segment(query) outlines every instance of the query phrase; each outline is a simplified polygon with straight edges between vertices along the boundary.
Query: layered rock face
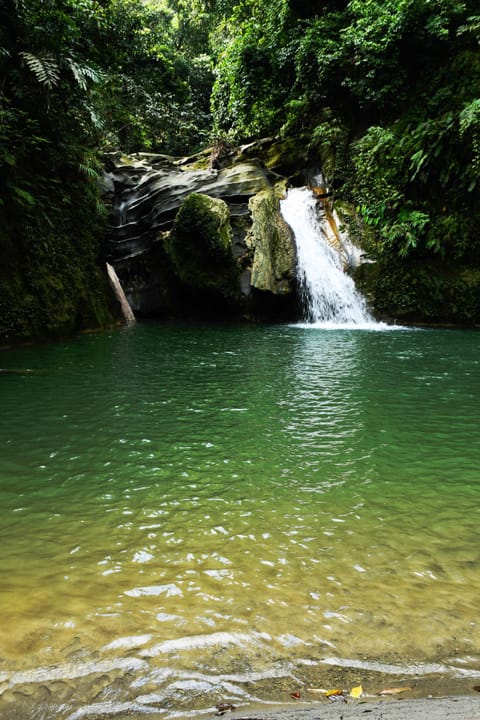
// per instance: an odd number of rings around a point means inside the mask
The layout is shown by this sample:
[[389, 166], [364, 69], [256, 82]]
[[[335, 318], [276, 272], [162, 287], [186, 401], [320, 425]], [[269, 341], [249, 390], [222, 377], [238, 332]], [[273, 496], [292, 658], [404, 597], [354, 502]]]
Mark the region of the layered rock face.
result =
[[119, 277], [131, 307], [137, 316], [168, 316], [215, 317], [238, 316], [282, 318], [295, 315], [296, 309], [295, 253], [294, 239], [280, 212], [280, 200], [287, 180], [257, 160], [246, 158], [219, 169], [197, 167], [198, 163], [161, 156], [140, 155], [130, 158], [116, 159], [105, 174], [106, 195], [112, 207], [108, 243], [108, 259]]

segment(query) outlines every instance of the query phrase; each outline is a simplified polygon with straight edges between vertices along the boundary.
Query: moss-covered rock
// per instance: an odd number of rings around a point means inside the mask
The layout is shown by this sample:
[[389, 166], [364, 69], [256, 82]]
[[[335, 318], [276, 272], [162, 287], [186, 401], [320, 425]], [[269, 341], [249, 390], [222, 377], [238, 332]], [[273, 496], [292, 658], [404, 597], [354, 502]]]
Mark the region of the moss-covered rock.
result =
[[296, 135], [287, 137], [273, 137], [260, 139], [241, 147], [234, 156], [236, 161], [256, 159], [269, 170], [286, 177], [295, 177], [305, 169], [318, 161], [316, 151], [311, 153], [309, 139], [306, 135]]
[[183, 203], [178, 212], [166, 246], [175, 274], [185, 290], [185, 301], [191, 303], [192, 314], [196, 314], [197, 309], [214, 308], [220, 312], [238, 310], [239, 294], [238, 269], [232, 254], [232, 231], [230, 223], [230, 214], [227, 204], [222, 200], [198, 193], [192, 193]]
[[443, 325], [476, 326], [480, 325], [480, 269], [452, 263], [447, 264], [440, 258], [432, 258], [419, 260], [415, 258], [401, 259], [393, 253], [388, 257], [383, 256], [375, 263], [360, 266], [355, 273], [356, 284], [367, 297], [377, 316], [385, 320], [428, 325]]
[[253, 261], [251, 271], [251, 285], [254, 289], [271, 292], [276, 295], [285, 295], [294, 292], [294, 285], [296, 257], [292, 233], [281, 214], [278, 194], [274, 190], [269, 189], [261, 192], [251, 198], [249, 205], [252, 215], [252, 227], [246, 238], [246, 243], [253, 251]]

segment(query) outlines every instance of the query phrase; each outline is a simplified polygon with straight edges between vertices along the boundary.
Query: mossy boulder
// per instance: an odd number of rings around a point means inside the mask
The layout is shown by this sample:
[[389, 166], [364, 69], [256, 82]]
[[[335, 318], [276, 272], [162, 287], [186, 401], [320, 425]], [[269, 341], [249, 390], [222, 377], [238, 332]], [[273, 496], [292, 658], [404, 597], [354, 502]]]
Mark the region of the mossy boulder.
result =
[[292, 232], [282, 216], [280, 210], [280, 200], [278, 194], [272, 189], [267, 189], [252, 197], [249, 203], [249, 207], [252, 215], [252, 226], [246, 238], [246, 243], [253, 251], [253, 261], [251, 271], [251, 284], [252, 288], [263, 291], [268, 291], [276, 295], [283, 295], [293, 293], [295, 284], [295, 272], [296, 256]]
[[[192, 303], [198, 303], [198, 308], [206, 309], [210, 306], [216, 310], [233, 310], [239, 304], [239, 274], [237, 265], [232, 254], [232, 233], [229, 208], [223, 200], [198, 193], [192, 193], [182, 204], [176, 216], [166, 247], [176, 276], [185, 290], [185, 298]], [[196, 309], [192, 305], [192, 313]]]

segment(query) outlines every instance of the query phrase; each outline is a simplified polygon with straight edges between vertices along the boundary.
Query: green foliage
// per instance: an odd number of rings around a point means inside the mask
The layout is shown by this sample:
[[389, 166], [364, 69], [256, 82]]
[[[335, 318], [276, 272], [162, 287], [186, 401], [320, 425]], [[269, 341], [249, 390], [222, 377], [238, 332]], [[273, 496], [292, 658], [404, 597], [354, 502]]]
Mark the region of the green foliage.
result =
[[390, 244], [399, 246], [398, 252], [401, 257], [405, 257], [411, 249], [416, 248], [425, 236], [425, 232], [427, 227], [430, 222], [430, 218], [428, 214], [417, 210], [402, 207], [395, 220], [382, 231]]
[[384, 113], [401, 110], [413, 89], [418, 83], [418, 68], [422, 66], [423, 72], [430, 71], [432, 61], [437, 62], [439, 53], [450, 51], [451, 25], [464, 9], [464, 4], [455, 0], [440, 0], [433, 5], [427, 0], [366, 0], [353, 0], [348, 5], [349, 23], [342, 32], [342, 41], [351, 67], [345, 82], [352, 90], [362, 106], [370, 106], [372, 110], [380, 110]]
[[[285, 140], [309, 134], [309, 152], [315, 151], [336, 197], [355, 204], [367, 249], [382, 268], [395, 267], [383, 282], [384, 299], [412, 316], [422, 309], [433, 318], [430, 296], [445, 315], [455, 303], [455, 292], [466, 299], [453, 317], [475, 316], [474, 277], [480, 262], [480, 204], [478, 200], [480, 165], [480, 19], [476, 0], [227, 0], [5, 0], [0, 5], [0, 243], [6, 263], [3, 279], [10, 294], [9, 326], [28, 336], [50, 322], [35, 309], [38, 298], [53, 314], [55, 305], [64, 309], [55, 316], [59, 328], [72, 314], [79, 318], [76, 301], [94, 307], [86, 275], [98, 272], [99, 253], [98, 238], [104, 221], [97, 187], [100, 151], [115, 150], [188, 154], [215, 138], [233, 142], [263, 135], [278, 135]], [[449, 284], [441, 262], [459, 279]], [[438, 270], [434, 281], [422, 268], [429, 266]], [[36, 270], [29, 275], [21, 264], [27, 259]], [[377, 284], [377, 304], [382, 307], [381, 282]], [[219, 164], [224, 146], [217, 144]]]
[[99, 137], [90, 119], [88, 96], [91, 85], [100, 81], [101, 74], [84, 55], [82, 34], [91, 24], [90, 14], [97, 4], [86, 0], [81, 3], [32, 0], [28, 3], [11, 3], [8, 14], [0, 14], [0, 35], [7, 52], [3, 54], [0, 100], [0, 186], [2, 202], [0, 206], [0, 244], [2, 254], [0, 324], [0, 342], [39, 337], [112, 321], [109, 294], [101, 264], [100, 241], [104, 226], [99, 202], [93, 145]]
[[214, 118], [214, 128], [215, 132], [228, 131], [238, 138], [245, 138], [275, 131], [284, 121], [284, 104], [288, 96], [287, 90], [293, 67], [286, 34], [289, 18], [288, 3], [284, 0], [275, 0], [269, 3], [249, 1], [237, 5], [229, 22], [224, 31], [224, 48], [219, 56], [217, 66], [217, 79], [213, 88], [212, 103]]
[[84, 64], [82, 65], [71, 57], [67, 57], [66, 62], [70, 69], [76, 81], [82, 90], [86, 91], [88, 87], [89, 81], [96, 83], [100, 83], [103, 78], [103, 73], [98, 69]]
[[[201, 23], [185, 29], [188, 24], [183, 3], [145, 3], [140, 0], [113, 0], [106, 5], [98, 43], [107, 51], [102, 57], [106, 78], [95, 94], [96, 115], [102, 119], [103, 147], [108, 150], [120, 147], [126, 152], [149, 150], [171, 153], [188, 152], [199, 147], [207, 138], [210, 126], [209, 96], [213, 78], [212, 60], [205, 52], [208, 42], [207, 32]], [[178, 7], [178, 13], [174, 12], [171, 5]]]
[[75, 330], [100, 326], [113, 322], [115, 312], [102, 267], [99, 240], [104, 230], [104, 222], [97, 213], [94, 189], [86, 193], [83, 179], [78, 174], [77, 181], [71, 180], [72, 196], [57, 188], [57, 205], [49, 208], [48, 222], [38, 201], [30, 213], [28, 206], [24, 206], [21, 214], [13, 214], [3, 219], [0, 243], [2, 250], [2, 263], [0, 269], [2, 296], [0, 300], [0, 343], [8, 343], [20, 340], [38, 339], [47, 335], [56, 336]]
[[467, 192], [471, 192], [476, 189], [480, 176], [480, 98], [476, 98], [469, 103], [465, 105], [459, 116], [459, 127], [461, 139], [471, 147], [471, 160], [466, 169], [466, 176], [468, 180]]
[[60, 70], [58, 64], [53, 55], [46, 53], [42, 56], [36, 56], [31, 53], [25, 51], [20, 53], [20, 55], [23, 59], [28, 67], [33, 73], [40, 84], [50, 89], [59, 83], [60, 76]]
[[375, 266], [364, 266], [357, 278], [357, 283], [371, 298], [378, 314], [388, 320], [396, 320], [400, 322], [420, 322], [462, 325], [467, 326], [477, 325], [480, 315], [480, 269], [469, 267], [460, 263], [454, 266], [447, 266], [436, 256], [427, 258], [421, 263], [415, 258], [411, 257], [403, 259], [392, 253], [385, 253]]
[[347, 175], [351, 172], [351, 160], [349, 156], [349, 136], [348, 127], [339, 118], [334, 116], [329, 108], [326, 108], [323, 114], [323, 122], [315, 126], [311, 132], [311, 145], [318, 153], [321, 161], [322, 171], [329, 186], [342, 183]]

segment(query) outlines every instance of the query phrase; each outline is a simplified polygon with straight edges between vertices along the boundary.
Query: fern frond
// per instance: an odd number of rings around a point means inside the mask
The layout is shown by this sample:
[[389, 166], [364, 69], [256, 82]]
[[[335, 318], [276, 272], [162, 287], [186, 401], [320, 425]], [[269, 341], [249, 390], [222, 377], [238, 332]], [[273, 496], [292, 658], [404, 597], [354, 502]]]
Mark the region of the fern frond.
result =
[[98, 215], [102, 218], [107, 218], [109, 213], [107, 208], [104, 202], [103, 203], [100, 199], [96, 199], [96, 210]]
[[102, 166], [94, 154], [88, 151], [86, 151], [83, 155], [82, 159], [78, 163], [78, 168], [80, 172], [90, 178], [97, 180], [100, 176], [102, 170]]
[[85, 76], [80, 66], [70, 58], [66, 58], [67, 62], [70, 69], [76, 81], [83, 91], [86, 89], [87, 85]]
[[96, 83], [100, 83], [104, 79], [105, 75], [99, 70], [85, 64], [82, 69], [85, 76], [89, 78], [92, 82]]
[[58, 82], [60, 78], [60, 72], [58, 64], [53, 55], [46, 53], [42, 56], [34, 55], [28, 52], [21, 52], [20, 54], [27, 66], [34, 75], [39, 83], [51, 90]]
[[465, 105], [459, 116], [460, 124], [460, 135], [464, 136], [469, 130], [478, 133], [480, 130], [480, 99], [478, 98]]
[[87, 80], [90, 80], [95, 83], [99, 83], [103, 78], [103, 74], [99, 71], [87, 65], [81, 65], [72, 58], [70, 57], [65, 58], [65, 59], [76, 81], [83, 91], [87, 89]]
[[104, 128], [104, 123], [102, 119], [95, 111], [90, 105], [86, 105], [85, 108], [89, 115], [91, 121], [94, 128], [101, 130]]
[[88, 164], [80, 163], [79, 164], [79, 169], [81, 173], [91, 178], [96, 179], [99, 177], [99, 174], [95, 168]]

